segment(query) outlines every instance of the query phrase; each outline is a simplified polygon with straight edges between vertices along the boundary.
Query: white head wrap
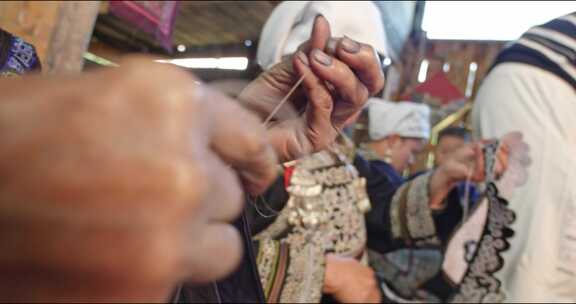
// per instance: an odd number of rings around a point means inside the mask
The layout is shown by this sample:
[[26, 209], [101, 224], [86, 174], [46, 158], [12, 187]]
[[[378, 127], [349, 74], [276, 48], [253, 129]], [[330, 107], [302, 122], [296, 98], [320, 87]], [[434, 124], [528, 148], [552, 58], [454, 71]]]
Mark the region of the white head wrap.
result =
[[386, 101], [378, 98], [371, 98], [368, 105], [369, 135], [371, 140], [379, 140], [388, 136], [396, 134], [402, 137], [428, 139], [430, 135], [430, 109], [427, 105], [407, 101], [395, 102]]
[[276, 7], [264, 26], [260, 37], [257, 58], [259, 64], [265, 70], [280, 61], [283, 56], [294, 53], [300, 44], [309, 39], [315, 18], [319, 14], [323, 15], [331, 25], [331, 34], [335, 37], [341, 37], [346, 36], [359, 42], [371, 45], [375, 50], [387, 57], [387, 40], [381, 15], [378, 7], [371, 1], [285, 1]]

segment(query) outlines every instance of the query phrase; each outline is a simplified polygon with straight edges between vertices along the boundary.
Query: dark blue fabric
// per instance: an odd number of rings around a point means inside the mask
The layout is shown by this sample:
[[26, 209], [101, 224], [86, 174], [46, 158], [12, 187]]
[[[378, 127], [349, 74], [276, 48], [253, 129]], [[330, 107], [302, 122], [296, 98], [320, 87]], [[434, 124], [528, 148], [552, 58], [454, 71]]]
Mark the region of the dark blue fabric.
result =
[[[470, 208], [474, 207], [476, 202], [479, 200], [480, 195], [475, 185], [471, 184], [469, 184], [469, 200]], [[462, 201], [465, 199], [466, 191], [466, 183], [458, 183], [457, 188], [460, 200]]]
[[370, 249], [383, 253], [389, 252], [406, 246], [402, 240], [397, 240], [393, 239], [391, 231], [390, 210], [392, 198], [402, 183], [400, 180], [401, 176], [395, 173], [389, 165], [381, 161], [368, 161], [357, 155], [354, 160], [354, 165], [358, 171], [360, 176], [365, 178], [367, 182], [367, 190], [371, 204], [371, 210], [365, 215], [368, 238], [367, 245]]
[[407, 180], [395, 170], [391, 165], [386, 162], [379, 160], [371, 160], [369, 162], [372, 169], [375, 173], [386, 176], [391, 183], [396, 186], [399, 186]]

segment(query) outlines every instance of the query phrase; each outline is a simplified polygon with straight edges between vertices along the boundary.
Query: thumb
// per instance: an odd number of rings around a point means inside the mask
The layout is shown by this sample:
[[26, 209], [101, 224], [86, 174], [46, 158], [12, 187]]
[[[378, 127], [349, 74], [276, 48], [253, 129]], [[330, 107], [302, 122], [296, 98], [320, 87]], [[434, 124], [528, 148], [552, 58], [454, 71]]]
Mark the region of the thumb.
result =
[[326, 47], [329, 40], [331, 36], [330, 24], [325, 17], [321, 15], [317, 15], [315, 19], [311, 35], [310, 42], [310, 47], [309, 51], [315, 49], [319, 49], [324, 50]]

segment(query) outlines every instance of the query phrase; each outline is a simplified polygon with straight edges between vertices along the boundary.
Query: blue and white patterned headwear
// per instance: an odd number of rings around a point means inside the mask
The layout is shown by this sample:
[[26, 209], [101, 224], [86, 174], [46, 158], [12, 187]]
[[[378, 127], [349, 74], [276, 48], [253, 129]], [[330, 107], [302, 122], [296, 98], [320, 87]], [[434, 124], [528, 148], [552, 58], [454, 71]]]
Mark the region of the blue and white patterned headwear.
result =
[[9, 33], [0, 29], [0, 77], [5, 77], [21, 75], [33, 71], [41, 71], [41, 64], [34, 48], [31, 44], [27, 43], [20, 38], [16, 37]]

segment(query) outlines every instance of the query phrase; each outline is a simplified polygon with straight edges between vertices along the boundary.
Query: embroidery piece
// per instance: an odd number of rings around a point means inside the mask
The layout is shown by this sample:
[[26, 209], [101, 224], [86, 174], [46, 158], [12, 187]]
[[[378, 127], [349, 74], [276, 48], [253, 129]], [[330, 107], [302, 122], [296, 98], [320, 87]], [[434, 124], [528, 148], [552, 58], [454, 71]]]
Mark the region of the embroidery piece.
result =
[[439, 245], [436, 235], [436, 231], [434, 222], [429, 204], [428, 182], [430, 178], [431, 172], [420, 175], [410, 182], [403, 184], [393, 197], [390, 210], [390, 215], [392, 234], [395, 238], [401, 238], [408, 241], [412, 241], [420, 246], [427, 245]]
[[502, 302], [505, 298], [505, 294], [500, 290], [501, 283], [493, 274], [501, 269], [504, 263], [501, 253], [509, 248], [508, 239], [513, 235], [513, 231], [509, 228], [516, 218], [514, 212], [507, 207], [507, 202], [499, 197], [497, 188], [495, 184], [495, 178], [494, 170], [498, 148], [498, 142], [494, 142], [486, 145], [484, 149], [486, 180], [487, 184], [486, 195], [489, 205], [488, 216], [490, 219], [487, 223], [484, 234], [481, 237], [476, 246], [476, 254], [469, 265], [467, 270], [456, 294], [452, 299], [452, 302], [473, 302], [477, 303]]
[[260, 248], [260, 255], [270, 255], [270, 259], [259, 256], [258, 266], [269, 302], [277, 299], [281, 302], [317, 302], [321, 301], [325, 266], [325, 253], [335, 253], [342, 256], [366, 258], [364, 251], [367, 240], [364, 215], [370, 207], [365, 180], [359, 177], [358, 172], [339, 151], [330, 151], [326, 150], [309, 156], [298, 161], [292, 172], [287, 190], [290, 196], [286, 206], [271, 225], [253, 238], [258, 241], [273, 240], [286, 245], [289, 249], [289, 262], [283, 278], [270, 261], [279, 255], [266, 248]]
[[[404, 298], [409, 299], [421, 299], [418, 290], [429, 280], [439, 273], [441, 268], [442, 260], [442, 254], [440, 250], [434, 249], [415, 249], [409, 248], [395, 251], [385, 255], [373, 251], [369, 251], [370, 264], [375, 270], [385, 281], [394, 283], [393, 286], [389, 286], [395, 293]], [[427, 300], [432, 300], [435, 298], [431, 297]]]
[[406, 209], [407, 225], [411, 238], [418, 239], [430, 238], [436, 235], [435, 225], [432, 217], [432, 213], [429, 204], [428, 182], [431, 174], [429, 173], [415, 178], [412, 182], [412, 186], [408, 192]]

